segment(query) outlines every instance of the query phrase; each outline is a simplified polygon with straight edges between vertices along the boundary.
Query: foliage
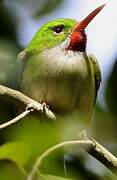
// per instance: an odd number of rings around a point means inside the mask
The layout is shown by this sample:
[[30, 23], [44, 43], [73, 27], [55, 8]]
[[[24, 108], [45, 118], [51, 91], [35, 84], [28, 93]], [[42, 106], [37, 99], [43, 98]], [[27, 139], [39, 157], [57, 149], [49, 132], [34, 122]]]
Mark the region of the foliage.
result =
[[117, 60], [116, 60], [111, 73], [110, 77], [109, 77], [107, 86], [106, 91], [106, 97], [108, 106], [111, 112], [116, 116], [117, 114], [117, 99], [116, 101], [117, 97], [117, 92], [116, 94], [117, 90], [117, 84], [116, 86], [117, 78]]
[[56, 8], [58, 7], [58, 4], [59, 6], [62, 2], [62, 0], [49, 0], [51, 1], [46, 1], [43, 3], [43, 7], [38, 11], [36, 12], [34, 16], [37, 17], [45, 15], [45, 14], [50, 12]]

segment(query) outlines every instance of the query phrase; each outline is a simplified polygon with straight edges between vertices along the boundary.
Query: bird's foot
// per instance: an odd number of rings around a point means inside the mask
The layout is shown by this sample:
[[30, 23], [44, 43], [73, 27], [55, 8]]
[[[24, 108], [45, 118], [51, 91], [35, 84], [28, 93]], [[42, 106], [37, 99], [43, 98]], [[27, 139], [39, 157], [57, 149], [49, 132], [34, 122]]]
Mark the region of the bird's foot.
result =
[[42, 104], [43, 108], [48, 108], [49, 110], [49, 105], [47, 105], [44, 101]]
[[43, 113], [47, 111], [45, 110], [50, 108], [49, 107], [44, 101], [41, 105], [42, 105], [43, 111], [42, 109]]
[[56, 118], [53, 113], [49, 110], [49, 106], [45, 103], [39, 104], [41, 103], [35, 102], [31, 102], [26, 108], [25, 110], [28, 110], [32, 113], [30, 114], [34, 113], [34, 115], [38, 115], [36, 114], [41, 113], [42, 116], [43, 114], [46, 118], [56, 121]]
[[[39, 111], [46, 112], [47, 109], [49, 109], [49, 107], [45, 102], [40, 105], [37, 103], [30, 103], [26, 108], [26, 110], [30, 110], [32, 112], [37, 110], [37, 111], [41, 110]], [[41, 107], [41, 105], [42, 105], [42, 106]]]

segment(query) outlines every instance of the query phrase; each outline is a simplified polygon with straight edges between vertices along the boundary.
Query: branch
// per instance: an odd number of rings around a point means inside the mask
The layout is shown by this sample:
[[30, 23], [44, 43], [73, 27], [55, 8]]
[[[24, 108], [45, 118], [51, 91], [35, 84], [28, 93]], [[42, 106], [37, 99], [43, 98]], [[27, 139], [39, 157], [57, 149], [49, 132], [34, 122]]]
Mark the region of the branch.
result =
[[94, 157], [101, 162], [108, 168], [113, 172], [117, 172], [117, 158], [114, 156], [106, 149], [94, 140], [81, 140], [79, 141], [68, 141], [60, 143], [52, 147], [45, 151], [42, 155], [38, 157], [34, 165], [32, 170], [27, 178], [27, 180], [33, 180], [37, 172], [45, 158], [51, 153], [56, 150], [62, 147], [67, 146], [72, 146], [72, 149], [74, 145], [75, 147], [75, 149], [80, 147], [81, 148], [85, 149], [86, 151]]
[[56, 120], [56, 118], [54, 114], [45, 106], [42, 105], [36, 101], [28, 97], [20, 92], [16, 90], [14, 90], [10, 88], [6, 87], [2, 85], [0, 85], [0, 98], [15, 105], [15, 106], [17, 105], [19, 109], [23, 109], [24, 111], [26, 110], [30, 110], [30, 112], [33, 111], [39, 114], [41, 114], [39, 113], [46, 115], [44, 116], [50, 119], [55, 120]]
[[89, 149], [88, 153], [90, 154], [98, 160], [103, 164], [114, 173], [117, 173], [117, 158], [112, 154], [105, 148], [96, 141], [94, 140], [92, 140], [93, 144], [94, 145], [90, 148], [92, 149]]
[[41, 114], [45, 115], [45, 117], [50, 119], [52, 120], [56, 120], [56, 118], [54, 114], [44, 105], [42, 105], [36, 101], [28, 97], [20, 92], [4, 86], [2, 85], [0, 85], [0, 98], [6, 101], [11, 103], [15, 106], [17, 105], [19, 109], [24, 109], [24, 112], [22, 113], [18, 116], [11, 120], [5, 123], [0, 125], [0, 129], [2, 129], [18, 121], [32, 112], [34, 112], [40, 115]]

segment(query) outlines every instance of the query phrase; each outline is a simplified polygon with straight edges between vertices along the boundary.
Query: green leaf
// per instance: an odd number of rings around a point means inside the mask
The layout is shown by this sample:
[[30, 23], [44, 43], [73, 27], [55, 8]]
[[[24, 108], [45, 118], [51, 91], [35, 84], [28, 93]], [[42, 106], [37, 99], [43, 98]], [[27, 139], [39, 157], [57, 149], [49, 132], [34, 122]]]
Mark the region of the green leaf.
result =
[[17, 164], [11, 161], [7, 160], [3, 160], [1, 161], [0, 162], [0, 180], [26, 180], [26, 174], [24, 174], [21, 170], [17, 165]]
[[29, 147], [26, 143], [22, 142], [12, 141], [14, 142], [9, 142], [4, 144], [0, 146], [0, 160], [9, 160], [15, 162], [19, 168], [23, 170], [23, 166], [27, 163], [30, 157], [31, 151], [30, 153], [30, 149]]

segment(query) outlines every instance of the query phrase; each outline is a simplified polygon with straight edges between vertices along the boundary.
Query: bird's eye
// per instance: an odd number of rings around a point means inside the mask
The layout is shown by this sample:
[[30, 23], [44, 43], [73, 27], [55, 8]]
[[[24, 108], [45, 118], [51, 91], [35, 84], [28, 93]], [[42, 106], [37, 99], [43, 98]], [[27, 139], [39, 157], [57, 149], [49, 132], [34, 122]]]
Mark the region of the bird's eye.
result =
[[59, 34], [63, 32], [64, 26], [65, 25], [60, 25], [52, 27], [52, 29], [54, 32], [54, 34]]

